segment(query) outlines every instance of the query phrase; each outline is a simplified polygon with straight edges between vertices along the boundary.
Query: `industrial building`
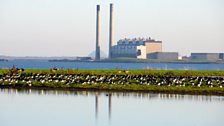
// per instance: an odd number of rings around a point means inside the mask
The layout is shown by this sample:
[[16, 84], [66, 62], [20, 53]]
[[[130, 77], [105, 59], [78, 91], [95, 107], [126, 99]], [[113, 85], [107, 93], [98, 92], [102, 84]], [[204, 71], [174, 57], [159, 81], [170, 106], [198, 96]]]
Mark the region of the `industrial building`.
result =
[[123, 39], [118, 41], [117, 44], [117, 45], [112, 46], [111, 58], [125, 57], [132, 58], [146, 59], [147, 58], [147, 54], [155, 52], [162, 52], [162, 41], [156, 41], [153, 39], [151, 39], [150, 37], [146, 39], [142, 38], [134, 39]]
[[149, 59], [164, 60], [178, 60], [178, 55], [179, 57], [178, 52], [153, 52], [155, 53], [151, 53], [147, 54], [147, 58]]
[[[147, 55], [151, 53], [158, 52], [162, 52], [162, 41], [157, 41], [153, 39], [150, 38], [150, 37], [146, 39], [142, 38], [134, 39], [126, 39], [120, 40], [116, 43], [118, 44], [116, 46], [114, 42], [113, 18], [114, 12], [113, 7], [114, 9], [113, 4], [110, 4], [110, 10], [109, 29], [109, 50], [108, 55], [109, 53], [109, 59], [112, 58], [116, 58], [123, 57], [130, 58], [147, 59]], [[95, 60], [100, 60], [100, 5], [97, 5], [96, 8], [96, 43]]]
[[224, 53], [191, 53], [190, 59], [192, 60], [203, 61], [213, 61], [224, 60]]
[[[113, 19], [114, 15], [114, 7], [112, 3], [110, 4], [109, 17], [109, 50], [108, 55], [109, 53], [109, 59], [114, 58], [129, 58], [146, 59], [167, 60], [178, 60], [178, 53], [176, 52], [162, 52], [162, 41], [157, 41], [153, 39], [149, 38], [145, 39], [146, 38], [123, 39], [119, 40], [115, 45], [114, 38], [114, 23]], [[183, 60], [187, 61], [191, 60], [206, 61], [214, 61], [223, 60], [224, 62], [224, 53], [191, 53], [191, 55], [188, 59], [188, 57], [183, 57]], [[100, 5], [96, 5], [96, 43], [95, 60], [100, 60]]]

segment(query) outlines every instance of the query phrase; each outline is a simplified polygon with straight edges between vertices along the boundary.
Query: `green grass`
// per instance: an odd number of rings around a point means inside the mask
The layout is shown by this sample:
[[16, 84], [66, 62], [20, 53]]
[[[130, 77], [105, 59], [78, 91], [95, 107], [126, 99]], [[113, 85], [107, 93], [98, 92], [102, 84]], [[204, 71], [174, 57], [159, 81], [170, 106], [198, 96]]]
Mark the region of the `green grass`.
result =
[[[177, 87], [173, 86], [169, 87], [167, 86], [147, 85], [135, 84], [135, 81], [131, 84], [126, 85], [116, 84], [74, 84], [66, 85], [62, 83], [51, 82], [49, 83], [42, 83], [35, 81], [33, 82], [32, 83], [32, 87], [45, 88], [52, 88], [73, 89], [83, 89], [104, 90], [109, 90], [130, 91], [144, 91], [159, 92], [170, 93], [191, 94], [205, 94], [210, 95], [208, 94], [223, 95], [224, 97], [224, 88], [215, 87], [211, 88], [207, 87], [192, 87], [188, 86], [184, 87]], [[40, 73], [38, 74], [79, 74], [100, 75], [122, 75], [126, 74], [133, 75], [144, 75], [165, 76], [224, 76], [224, 70], [130, 70], [126, 71], [122, 70], [81, 70], [69, 69], [53, 71], [46, 69], [27, 69], [23, 72], [20, 72], [20, 73], [28, 75]], [[26, 83], [20, 82], [16, 84], [16, 86], [17, 87], [29, 88]], [[10, 74], [10, 71], [7, 69], [0, 69], [0, 75], [6, 74]], [[13, 83], [11, 86], [15, 86]]]
[[[125, 70], [127, 71], [123, 70], [84, 70], [68, 69], [53, 71], [48, 70], [50, 69], [27, 69], [22, 73], [28, 74], [32, 74], [36, 73], [43, 74], [81, 74], [100, 75], [122, 75], [126, 74], [133, 75], [147, 75], [164, 76], [224, 76], [224, 70]], [[10, 73], [8, 69], [0, 69], [0, 75], [6, 74]]]

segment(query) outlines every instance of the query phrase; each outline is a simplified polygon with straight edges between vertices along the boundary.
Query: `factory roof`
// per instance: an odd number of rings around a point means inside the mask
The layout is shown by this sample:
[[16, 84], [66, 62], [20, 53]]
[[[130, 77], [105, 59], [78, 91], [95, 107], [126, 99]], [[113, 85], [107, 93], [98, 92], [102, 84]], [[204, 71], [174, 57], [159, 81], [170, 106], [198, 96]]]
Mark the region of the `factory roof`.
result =
[[191, 55], [205, 55], [218, 54], [223, 54], [221, 53], [191, 53]]
[[149, 38], [136, 38], [130, 39], [124, 38], [126, 39], [121, 39], [116, 43], [119, 45], [145, 45], [145, 43], [162, 43], [162, 41], [157, 41], [153, 39], [152, 40], [149, 36]]

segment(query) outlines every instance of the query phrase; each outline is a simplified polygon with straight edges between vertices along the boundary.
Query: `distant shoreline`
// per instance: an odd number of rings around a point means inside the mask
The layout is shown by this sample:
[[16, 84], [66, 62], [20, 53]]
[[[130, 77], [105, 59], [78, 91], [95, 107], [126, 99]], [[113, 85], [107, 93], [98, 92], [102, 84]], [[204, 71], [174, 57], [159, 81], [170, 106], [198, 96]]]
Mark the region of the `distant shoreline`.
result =
[[64, 60], [60, 60], [54, 59], [56, 60], [48, 60], [48, 62], [84, 62], [89, 63], [93, 62], [102, 63], [169, 63], [184, 64], [224, 64], [224, 61], [217, 62], [201, 61], [154, 61], [156, 60], [152, 61], [136, 60], [130, 60], [132, 61], [126, 60], [128, 61], [122, 60], [106, 60], [96, 61], [92, 60], [88, 61], [82, 60], [84, 61], [80, 60], [67, 60], [69, 59]]
[[0, 59], [0, 62], [8, 62], [8, 60], [6, 59]]
[[50, 62], [81, 62], [92, 63], [90, 62], [97, 63], [168, 63], [185, 64], [224, 64], [224, 60], [213, 61], [201, 60], [202, 61], [198, 60], [161, 60], [149, 59], [145, 59], [127, 58], [116, 58], [112, 59], [102, 58], [101, 60], [97, 61], [90, 57], [16, 57], [4, 56], [0, 56], [0, 62], [7, 62], [17, 60], [33, 60], [40, 61], [42, 60]]

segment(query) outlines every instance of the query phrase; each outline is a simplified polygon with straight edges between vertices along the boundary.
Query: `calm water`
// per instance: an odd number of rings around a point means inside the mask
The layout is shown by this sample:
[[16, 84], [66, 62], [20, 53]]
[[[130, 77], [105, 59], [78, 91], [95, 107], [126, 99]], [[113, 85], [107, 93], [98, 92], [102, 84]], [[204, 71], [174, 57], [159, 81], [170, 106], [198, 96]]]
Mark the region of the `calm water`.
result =
[[66, 68], [83, 69], [178, 69], [197, 70], [224, 70], [224, 64], [187, 64], [167, 63], [107, 63], [87, 62], [49, 62], [45, 60], [12, 60], [8, 62], [0, 62], [0, 68], [11, 68], [14, 64], [16, 67], [25, 68], [29, 68], [44, 69], [56, 67], [59, 68], [63, 68], [68, 69]]
[[155, 94], [145, 93], [135, 93], [99, 92], [77, 91], [56, 91], [34, 90], [26, 90], [0, 89], [0, 125], [3, 126], [66, 126], [223, 126], [224, 124], [224, 97], [214, 96], [205, 96], [183, 95]]

